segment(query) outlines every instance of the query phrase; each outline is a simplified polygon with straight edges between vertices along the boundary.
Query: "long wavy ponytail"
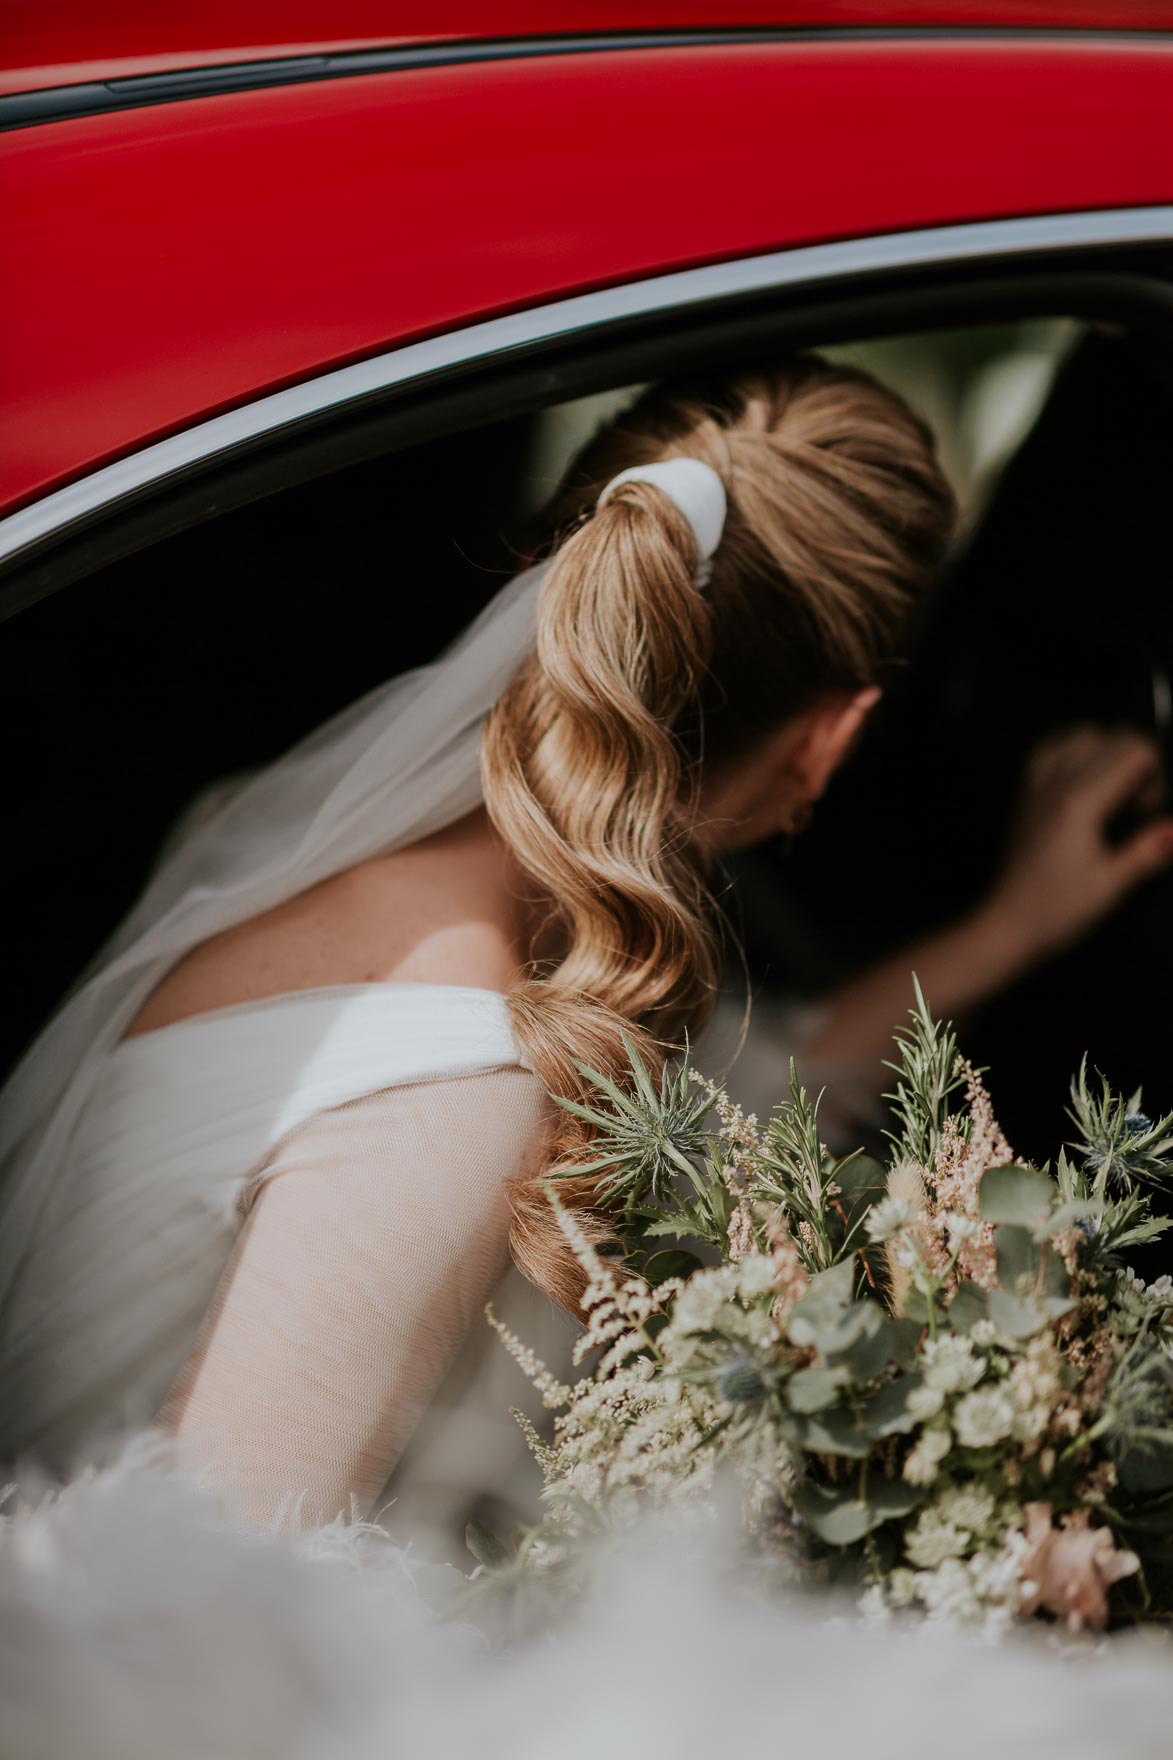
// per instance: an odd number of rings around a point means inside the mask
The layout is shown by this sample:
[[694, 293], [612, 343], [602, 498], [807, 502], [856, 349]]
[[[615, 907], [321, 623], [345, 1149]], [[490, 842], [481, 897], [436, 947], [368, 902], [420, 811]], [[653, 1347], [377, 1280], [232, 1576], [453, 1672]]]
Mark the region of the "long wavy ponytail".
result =
[[[586, 448], [552, 511], [552, 531], [560, 536], [539, 599], [535, 653], [519, 668], [486, 723], [482, 760], [485, 800], [495, 827], [556, 915], [562, 956], [513, 992], [508, 1000], [518, 1040], [551, 1093], [581, 1098], [580, 1061], [622, 1080], [628, 1064], [622, 1036], [635, 1037], [652, 1067], [709, 1013], [719, 978], [718, 915], [708, 888], [708, 859], [695, 821], [701, 762], [728, 758], [829, 690], [871, 684], [890, 655], [909, 606], [931, 575], [952, 525], [953, 505], [927, 430], [895, 395], [858, 372], [805, 357], [776, 370], [696, 389], [652, 391]], [[686, 519], [658, 487], [628, 481], [598, 506], [601, 489], [622, 469], [679, 454], [699, 458], [720, 472], [729, 498], [725, 531], [704, 592], [695, 586], [696, 542]], [[578, 1305], [583, 1279], [547, 1201], [544, 1172], [512, 1187], [513, 1254], [526, 1275], [569, 1308]], [[592, 1180], [581, 1176], [562, 1181], [559, 1195], [597, 1242], [610, 1233]], [[589, 1159], [589, 1131], [568, 1112], [559, 1112], [550, 1151], [553, 1165]]]

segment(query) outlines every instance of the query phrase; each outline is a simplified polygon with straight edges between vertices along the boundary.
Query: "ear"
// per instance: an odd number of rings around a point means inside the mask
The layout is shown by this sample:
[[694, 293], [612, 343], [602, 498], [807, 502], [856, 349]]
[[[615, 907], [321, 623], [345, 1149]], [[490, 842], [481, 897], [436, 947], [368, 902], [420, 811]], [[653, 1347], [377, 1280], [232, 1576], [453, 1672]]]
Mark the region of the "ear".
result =
[[882, 695], [879, 688], [871, 687], [849, 695], [836, 693], [820, 700], [800, 717], [801, 734], [791, 753], [792, 774], [804, 798], [809, 802], [817, 800], [824, 792], [831, 778], [853, 747], [869, 714]]

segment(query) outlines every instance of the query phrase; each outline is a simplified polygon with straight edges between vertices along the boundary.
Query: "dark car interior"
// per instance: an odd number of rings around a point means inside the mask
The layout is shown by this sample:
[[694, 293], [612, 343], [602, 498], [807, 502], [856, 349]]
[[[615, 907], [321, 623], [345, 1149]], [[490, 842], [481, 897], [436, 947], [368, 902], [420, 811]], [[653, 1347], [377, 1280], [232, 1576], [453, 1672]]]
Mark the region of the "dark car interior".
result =
[[[204, 785], [264, 762], [380, 680], [434, 654], [518, 565], [527, 536], [517, 486], [531, 447], [534, 416], [523, 414], [344, 468], [192, 527], [82, 578], [12, 618], [3, 634], [4, 695], [10, 724], [7, 816], [10, 943], [1, 1055], [9, 1065], [138, 892], [168, 826]], [[1152, 344], [1111, 326], [1092, 326], [1067, 360], [1033, 429], [1003, 471], [976, 527], [954, 557], [920, 624], [911, 661], [889, 690], [871, 731], [796, 844], [766, 847], [742, 862], [738, 926], [756, 987], [811, 996], [963, 909], [988, 885], [1002, 855], [1025, 756], [1044, 732], [1079, 722], [1134, 725], [1158, 736], [1173, 764], [1167, 717], [1173, 642], [1168, 503], [1173, 473], [1173, 382]], [[1146, 885], [1078, 948], [1038, 969], [966, 1024], [965, 1043], [974, 1062], [989, 1066], [998, 1112], [1017, 1151], [1042, 1158], [1063, 1141], [1067, 1081], [1083, 1053], [1118, 1082], [1144, 1082], [1146, 1110], [1173, 1106], [1166, 990], [1173, 987], [1173, 873]]]
[[[1036, 425], [1004, 473], [978, 528], [932, 599], [909, 666], [889, 690], [871, 735], [834, 783], [809, 832], [790, 849], [759, 852], [754, 861], [787, 906], [747, 923], [755, 968], [771, 967], [814, 992], [960, 912], [986, 890], [1002, 857], [1026, 755], [1047, 732], [1083, 722], [1135, 726], [1160, 738], [1168, 776], [1167, 673], [1173, 661], [1167, 486], [1173, 478], [1173, 428], [1169, 386], [1127, 336], [1091, 331], [1067, 362]], [[1066, 1083], [1083, 1055], [1119, 1082], [1143, 1083], [1147, 1106], [1173, 1107], [1170, 1031], [1164, 997], [1173, 972], [1173, 874], [1146, 884], [1079, 946], [1041, 967], [967, 1023], [965, 1042], [974, 1062], [990, 1066], [1000, 1118], [1018, 1152], [1045, 1158], [1063, 1140]], [[771, 927], [784, 923], [785, 947], [771, 939]]]

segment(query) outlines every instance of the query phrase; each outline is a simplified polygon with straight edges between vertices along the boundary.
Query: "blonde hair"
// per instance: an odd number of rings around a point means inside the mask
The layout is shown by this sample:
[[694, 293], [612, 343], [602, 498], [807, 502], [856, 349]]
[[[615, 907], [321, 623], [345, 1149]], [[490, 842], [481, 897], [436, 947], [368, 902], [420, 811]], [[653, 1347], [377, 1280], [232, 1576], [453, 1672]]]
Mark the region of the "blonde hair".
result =
[[[624, 1032], [654, 1067], [709, 1011], [719, 980], [719, 924], [695, 817], [701, 762], [728, 758], [832, 689], [861, 689], [880, 675], [917, 593], [929, 582], [951, 530], [954, 504], [927, 429], [897, 396], [860, 372], [803, 356], [778, 368], [692, 389], [656, 388], [600, 434], [578, 458], [552, 511], [552, 529], [561, 536], [540, 592], [535, 651], [514, 676], [487, 721], [482, 758], [485, 801], [497, 832], [555, 910], [566, 952], [557, 965], [533, 973], [508, 999], [516, 1036], [551, 1094], [582, 1099], [581, 1061], [623, 1082], [628, 1068]], [[725, 530], [704, 592], [695, 587], [696, 542], [685, 518], [657, 487], [629, 481], [597, 507], [601, 489], [624, 468], [680, 455], [702, 459], [722, 475], [729, 503]], [[545, 1185], [548, 1168], [511, 1188], [513, 1256], [529, 1278], [570, 1308], [578, 1304], [584, 1280], [552, 1212]], [[611, 1233], [592, 1177], [577, 1175], [559, 1181], [559, 1196], [597, 1243]], [[590, 1160], [590, 1128], [560, 1110], [550, 1149], [550, 1166]]]

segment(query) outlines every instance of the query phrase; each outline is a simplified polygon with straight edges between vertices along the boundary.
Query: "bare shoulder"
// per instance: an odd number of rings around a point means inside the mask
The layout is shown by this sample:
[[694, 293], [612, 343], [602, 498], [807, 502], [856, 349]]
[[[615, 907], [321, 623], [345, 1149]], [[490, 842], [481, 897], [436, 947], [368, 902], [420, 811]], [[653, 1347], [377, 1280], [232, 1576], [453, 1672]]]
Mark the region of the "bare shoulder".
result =
[[525, 910], [509, 861], [481, 812], [409, 848], [357, 865], [197, 947], [170, 972], [147, 1002], [130, 1031], [144, 1032], [199, 1013], [286, 992], [349, 983], [400, 981], [462, 985], [506, 991], [520, 978], [524, 956]]

